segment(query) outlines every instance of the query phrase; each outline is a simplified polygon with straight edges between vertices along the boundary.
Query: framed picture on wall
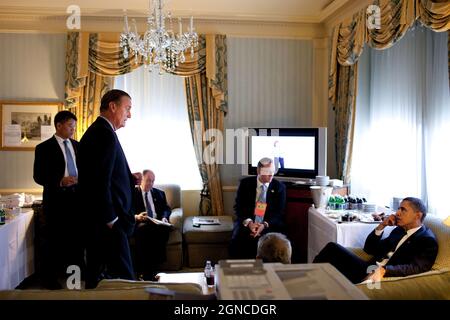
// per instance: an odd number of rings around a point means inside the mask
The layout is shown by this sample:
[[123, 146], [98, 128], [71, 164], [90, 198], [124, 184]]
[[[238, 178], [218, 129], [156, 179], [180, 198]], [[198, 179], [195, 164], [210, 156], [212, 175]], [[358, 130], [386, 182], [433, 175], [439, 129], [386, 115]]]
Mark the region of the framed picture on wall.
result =
[[22, 102], [0, 101], [0, 121], [1, 125], [0, 136], [0, 150], [31, 151], [35, 149], [36, 145], [49, 138], [56, 132], [53, 123], [55, 115], [62, 109], [62, 103], [54, 102]]

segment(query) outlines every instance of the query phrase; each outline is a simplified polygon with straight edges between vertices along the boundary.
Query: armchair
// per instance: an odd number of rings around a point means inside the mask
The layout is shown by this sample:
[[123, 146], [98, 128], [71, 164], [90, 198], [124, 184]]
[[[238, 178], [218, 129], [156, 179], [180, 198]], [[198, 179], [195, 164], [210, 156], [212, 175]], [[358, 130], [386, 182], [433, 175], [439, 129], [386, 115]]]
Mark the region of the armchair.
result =
[[[431, 270], [423, 273], [404, 277], [393, 277], [385, 278], [381, 281], [379, 289], [370, 286], [363, 283], [357, 284], [358, 288], [362, 290], [370, 299], [400, 300], [417, 299], [441, 299], [450, 300], [450, 226], [445, 225], [443, 221], [433, 216], [428, 215], [425, 219], [424, 224], [431, 229], [436, 236], [439, 248], [436, 260]], [[361, 248], [349, 248], [361, 258], [367, 261], [371, 260], [372, 256], [368, 254]]]
[[160, 266], [161, 270], [175, 271], [181, 269], [183, 264], [182, 239], [183, 214], [183, 210], [181, 206], [181, 189], [179, 185], [171, 184], [161, 184], [155, 186], [155, 187], [164, 191], [165, 192], [168, 204], [172, 210], [169, 220], [175, 227], [170, 233], [166, 249], [167, 261]]

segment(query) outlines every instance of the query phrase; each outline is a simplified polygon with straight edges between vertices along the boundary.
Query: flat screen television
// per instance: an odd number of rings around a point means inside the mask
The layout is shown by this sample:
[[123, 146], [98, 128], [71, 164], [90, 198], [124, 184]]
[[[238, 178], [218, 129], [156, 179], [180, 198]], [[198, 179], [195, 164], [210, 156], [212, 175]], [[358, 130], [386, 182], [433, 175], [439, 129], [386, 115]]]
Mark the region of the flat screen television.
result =
[[327, 141], [327, 128], [323, 127], [318, 127], [314, 128], [248, 128], [247, 155], [248, 163], [243, 166], [243, 175], [257, 175], [257, 163], [261, 158], [266, 157], [273, 159], [276, 170], [275, 176], [283, 180], [292, 180], [313, 179], [318, 175], [326, 175]]

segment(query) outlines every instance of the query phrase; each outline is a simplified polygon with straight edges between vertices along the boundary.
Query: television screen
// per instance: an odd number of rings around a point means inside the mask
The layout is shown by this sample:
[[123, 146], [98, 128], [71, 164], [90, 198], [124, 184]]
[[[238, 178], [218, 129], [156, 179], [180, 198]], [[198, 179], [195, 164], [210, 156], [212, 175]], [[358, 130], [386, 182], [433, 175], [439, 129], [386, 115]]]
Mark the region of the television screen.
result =
[[244, 175], [256, 175], [257, 162], [262, 158], [267, 157], [273, 159], [275, 166], [276, 172], [275, 176], [289, 178], [314, 178], [318, 175], [326, 175], [326, 128], [280, 128], [276, 129], [260, 128], [249, 128], [248, 149], [248, 164]]
[[253, 136], [251, 143], [251, 163], [253, 167], [256, 167], [259, 160], [264, 157], [268, 157], [274, 159], [276, 169], [297, 169], [314, 170], [315, 164], [315, 136]]

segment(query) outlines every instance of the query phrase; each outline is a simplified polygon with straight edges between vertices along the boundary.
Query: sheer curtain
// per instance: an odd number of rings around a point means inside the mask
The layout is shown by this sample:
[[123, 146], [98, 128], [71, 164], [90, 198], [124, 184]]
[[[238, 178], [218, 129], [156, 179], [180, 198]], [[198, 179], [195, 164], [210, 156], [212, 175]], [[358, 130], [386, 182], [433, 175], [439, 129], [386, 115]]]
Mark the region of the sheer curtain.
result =
[[448, 204], [444, 203], [448, 193], [447, 186], [450, 179], [450, 155], [449, 151], [450, 131], [450, 103], [449, 94], [447, 33], [437, 33], [416, 25], [399, 42], [389, 49], [379, 51], [366, 47], [359, 63], [359, 72], [357, 106], [352, 171], [352, 193], [364, 196], [371, 202], [390, 205], [393, 197], [416, 196], [428, 203], [429, 211], [445, 217], [448, 215]]
[[156, 72], [150, 72], [142, 66], [130, 73], [115, 78], [115, 88], [126, 91], [132, 98], [131, 118], [127, 122], [126, 127], [117, 131], [118, 136], [133, 172], [150, 169], [155, 172], [157, 184], [168, 183], [175, 183], [180, 185], [182, 189], [200, 190], [202, 185], [194, 151], [188, 117], [184, 87], [184, 81], [183, 77], [166, 74], [160, 75]]

